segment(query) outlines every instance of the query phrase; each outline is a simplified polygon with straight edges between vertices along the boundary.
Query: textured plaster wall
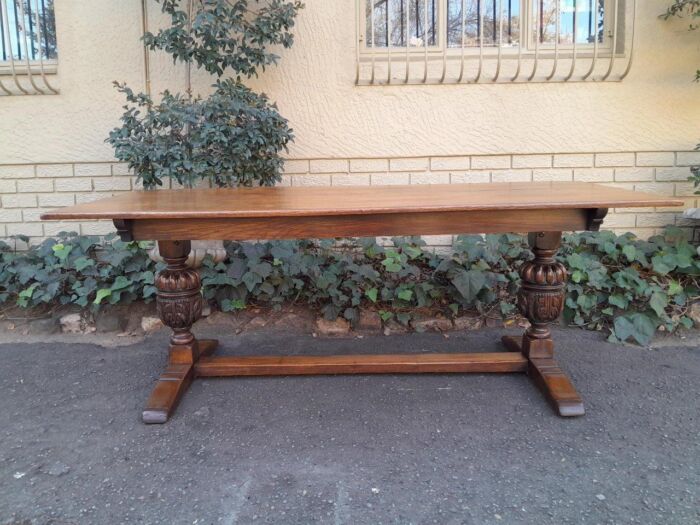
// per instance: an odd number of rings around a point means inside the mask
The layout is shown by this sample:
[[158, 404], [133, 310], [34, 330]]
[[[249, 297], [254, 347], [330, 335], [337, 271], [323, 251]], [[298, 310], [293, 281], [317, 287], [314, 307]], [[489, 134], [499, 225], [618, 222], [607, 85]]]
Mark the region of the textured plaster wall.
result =
[[[700, 155], [689, 152], [700, 139], [700, 87], [690, 80], [700, 62], [700, 33], [688, 33], [686, 21], [663, 22], [657, 18], [669, 0], [640, 0], [634, 65], [628, 78], [620, 83], [381, 86], [354, 87], [355, 63], [354, 0], [308, 0], [297, 22], [295, 47], [281, 51], [281, 64], [248, 83], [268, 93], [291, 122], [297, 138], [290, 151], [285, 185], [425, 183], [540, 180], [588, 180], [683, 197], [688, 207], [698, 205], [687, 179], [689, 164], [700, 163]], [[58, 0], [56, 10], [60, 60], [56, 82], [61, 95], [0, 97], [0, 237], [22, 233], [39, 240], [69, 226], [38, 223], [40, 210], [90, 200], [134, 188], [133, 177], [122, 164], [116, 164], [104, 137], [118, 123], [123, 99], [111, 85], [113, 80], [127, 81], [134, 89], [144, 90], [140, 0]], [[616, 210], [605, 223], [609, 227], [650, 235], [667, 223], [684, 224], [671, 210]], [[152, 91], [184, 89], [185, 71], [161, 54], [152, 54]], [[76, 227], [83, 233], [103, 233], [112, 229], [109, 223], [86, 223]], [[153, 29], [164, 21], [157, 5], [151, 2], [149, 23]], [[211, 80], [195, 71], [195, 90], [205, 91]]]
[[[308, 0], [299, 17], [295, 47], [281, 52], [283, 61], [251, 84], [266, 91], [277, 102], [283, 114], [289, 118], [298, 136], [290, 156], [304, 158], [338, 158], [512, 153], [687, 150], [700, 138], [700, 106], [697, 102], [698, 86], [690, 81], [696, 65], [700, 65], [699, 35], [687, 32], [685, 22], [668, 23], [657, 19], [667, 0], [640, 0], [634, 67], [623, 83], [568, 84], [354, 87], [355, 45], [354, 0]], [[88, 8], [83, 0], [59, 0], [56, 5], [60, 58], [60, 96], [0, 97], [0, 163], [11, 164], [42, 162], [109, 161], [112, 152], [102, 141], [119, 116], [122, 99], [111, 86], [111, 80], [127, 80], [134, 88], [143, 88], [143, 61], [140, 43], [140, 0], [90, 0]], [[182, 69], [172, 68], [166, 57], [153, 57], [154, 90], [185, 85]], [[159, 24], [158, 5], [151, 3], [151, 26]], [[209, 81], [203, 77], [194, 82], [204, 87]]]

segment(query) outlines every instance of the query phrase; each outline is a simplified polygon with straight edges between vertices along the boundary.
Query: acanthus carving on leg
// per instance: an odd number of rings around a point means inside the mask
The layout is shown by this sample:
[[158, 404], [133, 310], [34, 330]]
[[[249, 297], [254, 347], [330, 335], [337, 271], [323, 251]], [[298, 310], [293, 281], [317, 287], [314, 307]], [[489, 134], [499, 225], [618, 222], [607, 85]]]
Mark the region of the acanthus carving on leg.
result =
[[522, 282], [518, 297], [518, 307], [521, 314], [527, 318], [531, 324], [523, 339], [523, 350], [528, 356], [549, 357], [553, 356], [553, 347], [551, 341], [551, 334], [548, 325], [558, 319], [563, 311], [565, 296], [565, 286], [567, 273], [565, 267], [554, 258], [560, 244], [561, 232], [541, 232], [529, 235], [529, 241], [535, 256], [533, 260], [524, 263], [520, 270]]
[[157, 295], [157, 308], [158, 314], [164, 324], [173, 330], [171, 345], [191, 345], [194, 341], [194, 337], [190, 330], [192, 325], [200, 318], [202, 310], [201, 284], [199, 276], [196, 270], [186, 267], [186, 261], [190, 250], [189, 241], [160, 242], [160, 252], [168, 267], [159, 274], [156, 279]]

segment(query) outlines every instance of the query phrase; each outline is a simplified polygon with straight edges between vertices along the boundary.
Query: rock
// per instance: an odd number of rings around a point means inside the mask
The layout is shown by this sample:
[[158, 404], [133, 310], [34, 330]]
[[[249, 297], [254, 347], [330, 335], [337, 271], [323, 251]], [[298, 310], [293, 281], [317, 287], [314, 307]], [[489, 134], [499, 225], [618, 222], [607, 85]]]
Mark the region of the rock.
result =
[[245, 326], [246, 329], [257, 329], [265, 327], [267, 324], [267, 319], [266, 319], [262, 316], [256, 316], [248, 322]]
[[293, 326], [299, 323], [300, 319], [298, 315], [294, 313], [285, 313], [275, 320], [274, 324], [277, 326]]
[[395, 320], [391, 319], [385, 324], [384, 331], [384, 335], [389, 336], [389, 335], [406, 333], [408, 329], [406, 326], [399, 323]]
[[212, 311], [211, 306], [208, 304], [204, 304], [202, 310], [201, 317], [208, 317], [211, 315]]
[[220, 311], [213, 311], [206, 319], [206, 324], [219, 324], [224, 325], [224, 324], [228, 325], [232, 324], [234, 316], [232, 314]]
[[97, 315], [95, 322], [95, 327], [98, 332], [113, 332], [123, 330], [121, 316], [112, 311], [105, 311]]
[[49, 475], [58, 477], [69, 473], [71, 469], [69, 466], [64, 464], [60, 462], [56, 462], [45, 472]]
[[491, 317], [486, 317], [484, 323], [486, 327], [490, 328], [501, 327], [503, 324], [502, 320]]
[[361, 309], [360, 311], [358, 324], [356, 328], [363, 330], [381, 330], [382, 326], [382, 322], [380, 316], [376, 311], [372, 310]]
[[160, 319], [156, 317], [147, 317], [149, 316], [141, 318], [141, 326], [142, 330], [146, 333], [151, 333], [161, 329], [164, 325]]
[[302, 317], [295, 313], [285, 313], [274, 321], [274, 327], [279, 330], [282, 329], [291, 333], [297, 333], [301, 331], [308, 332], [313, 330], [313, 326], [309, 323], [309, 319]]
[[691, 305], [688, 311], [688, 317], [693, 320], [694, 324], [696, 328], [700, 328], [700, 302], [696, 302]]
[[47, 318], [34, 320], [30, 322], [29, 327], [31, 333], [52, 334], [60, 331], [60, 326], [57, 318], [53, 317]]
[[96, 331], [94, 327], [89, 325], [80, 313], [73, 313], [62, 316], [59, 321], [62, 333], [84, 334]]
[[338, 318], [333, 321], [329, 321], [323, 318], [319, 318], [316, 322], [316, 329], [318, 334], [326, 336], [336, 336], [349, 334], [350, 329], [350, 324], [346, 319]]
[[203, 417], [201, 418], [208, 417], [210, 414], [210, 409], [206, 406], [204, 406], [195, 411], [193, 414], [196, 417]]
[[465, 315], [454, 319], [454, 326], [456, 330], [478, 330], [482, 325], [482, 319], [477, 315]]
[[411, 325], [417, 332], [434, 331], [442, 332], [452, 330], [453, 326], [452, 322], [450, 319], [436, 317], [432, 318], [424, 318], [411, 321]]

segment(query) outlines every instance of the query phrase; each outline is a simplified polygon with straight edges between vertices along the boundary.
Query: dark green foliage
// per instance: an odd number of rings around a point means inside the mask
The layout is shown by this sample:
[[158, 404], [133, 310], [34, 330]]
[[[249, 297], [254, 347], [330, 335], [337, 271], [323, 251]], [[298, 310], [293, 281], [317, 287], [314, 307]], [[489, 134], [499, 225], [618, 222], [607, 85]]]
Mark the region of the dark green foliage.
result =
[[251, 186], [255, 184], [270, 186], [281, 180], [279, 173], [283, 162], [278, 154], [294, 138], [287, 122], [269, 102], [265, 95], [258, 95], [242, 84], [231, 80], [223, 80], [216, 83], [214, 94], [205, 99], [165, 91], [157, 105], [146, 94], [136, 94], [124, 84], [116, 84], [130, 104], [121, 118], [123, 125], [110, 133], [109, 141], [114, 148], [116, 158], [129, 163], [146, 189], [161, 185], [164, 178], [170, 178], [182, 185], [189, 187], [204, 179], [216, 186]]
[[[361, 239], [340, 246], [336, 241], [284, 241], [261, 243], [227, 243], [228, 261], [215, 265], [207, 258], [201, 271], [204, 297], [225, 311], [243, 309], [250, 305], [279, 307], [286, 302], [300, 302], [311, 305], [331, 320], [340, 315], [353, 323], [358, 319], [360, 307], [376, 308], [385, 322], [393, 319], [406, 325], [420, 311], [437, 311], [456, 316], [470, 309], [485, 315], [498, 311], [505, 319], [515, 313], [515, 293], [519, 285], [518, 266], [530, 255], [523, 237], [516, 235], [459, 236], [450, 256], [437, 255], [426, 249], [419, 238], [394, 238], [392, 247], [379, 246], [374, 239]], [[648, 343], [658, 328], [670, 332], [693, 324], [685, 314], [688, 306], [700, 296], [700, 253], [688, 243], [682, 230], [669, 228], [664, 234], [642, 242], [629, 234], [620, 236], [607, 232], [566, 235], [559, 257], [571, 271], [564, 318], [569, 324], [612, 333], [611, 339]], [[101, 304], [128, 303], [137, 299], [153, 299], [155, 274], [160, 268], [146, 257], [143, 243], [124, 243], [112, 238], [98, 246], [98, 238], [63, 234], [58, 241], [48, 240], [27, 252], [12, 252], [7, 245], [0, 244], [0, 302], [26, 307], [72, 303], [97, 309]]]
[[[63, 233], [57, 239], [49, 239], [27, 251], [19, 252], [12, 251], [7, 244], [0, 241], [0, 303], [15, 303], [22, 307], [74, 304], [95, 309], [101, 304], [127, 304], [136, 300], [151, 300], [155, 297], [154, 274], [161, 269], [149, 259], [145, 250], [147, 243], [124, 243], [110, 235], [103, 243], [100, 237], [80, 236], [74, 233]], [[18, 240], [29, 241], [19, 235]]]
[[269, 46], [281, 45], [286, 48], [292, 47], [293, 39], [291, 29], [294, 25], [296, 14], [304, 5], [299, 1], [270, 0], [264, 3], [255, 0], [255, 9], [249, 8], [250, 0], [194, 0], [193, 15], [190, 28], [187, 10], [187, 0], [160, 0], [163, 12], [169, 15], [171, 20], [170, 27], [161, 30], [156, 34], [146, 33], [144, 41], [151, 50], [161, 49], [171, 55], [175, 61], [193, 62], [213, 75], [222, 76], [227, 69], [231, 69], [237, 78], [257, 76], [257, 69], [276, 63], [279, 57], [268, 50]]
[[685, 232], [676, 228], [668, 228], [663, 235], [654, 236], [647, 241], [638, 240], [630, 234], [619, 236], [609, 232], [575, 234], [566, 237], [560, 256], [571, 271], [564, 319], [573, 324], [597, 330], [613, 329], [611, 339], [626, 340], [630, 338], [641, 344], [648, 344], [657, 328], [671, 332], [680, 326], [691, 327], [693, 323], [685, 314], [690, 301], [700, 297], [700, 258], [698, 249], [688, 243]]
[[[174, 60], [195, 64], [218, 78], [211, 93], [206, 99], [188, 92], [180, 95], [166, 90], [157, 104], [148, 94], [136, 94], [124, 84], [114, 82], [118, 90], [125, 94], [127, 100], [121, 120], [123, 124], [111, 132], [107, 140], [114, 148], [116, 158], [130, 165], [147, 190], [162, 185], [164, 177], [190, 188], [203, 180], [218, 186], [232, 186], [273, 185], [279, 181], [283, 161], [279, 155], [294, 138], [287, 122], [264, 94], [256, 94], [242, 83], [241, 79], [255, 75], [257, 69], [277, 62], [278, 56], [268, 50], [269, 46], [291, 47], [293, 40], [291, 30], [296, 15], [302, 4], [297, 1], [272, 0], [261, 5], [255, 0], [256, 10], [249, 9], [250, 0], [194, 0], [191, 26], [186, 11], [187, 0], [160, 0], [163, 12], [170, 16], [171, 25], [154, 35], [149, 33], [144, 36], [146, 45], [169, 53]], [[221, 80], [228, 71], [233, 78]]]

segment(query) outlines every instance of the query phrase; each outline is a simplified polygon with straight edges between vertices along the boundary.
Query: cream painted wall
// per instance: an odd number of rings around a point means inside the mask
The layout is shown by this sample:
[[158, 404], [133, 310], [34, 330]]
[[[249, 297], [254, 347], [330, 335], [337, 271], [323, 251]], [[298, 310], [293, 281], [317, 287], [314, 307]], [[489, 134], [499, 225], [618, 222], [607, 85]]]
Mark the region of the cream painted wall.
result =
[[[568, 84], [354, 87], [355, 54], [354, 0], [308, 0], [299, 17], [294, 49], [283, 51], [281, 64], [250, 84], [267, 92], [290, 121], [298, 136], [289, 156], [296, 158], [379, 158], [475, 154], [642, 151], [680, 151], [690, 149], [700, 138], [700, 86], [689, 81], [696, 66], [700, 66], [699, 34], [688, 33], [684, 22], [663, 22], [657, 17], [669, 0], [640, 0], [634, 67], [623, 83]], [[60, 61], [59, 66], [60, 96], [0, 97], [0, 164], [76, 162], [99, 162], [112, 160], [111, 148], [102, 142], [121, 114], [122, 97], [111, 87], [112, 80], [126, 80], [133, 88], [144, 88], [142, 49], [140, 45], [140, 0], [90, 0], [88, 9], [84, 0], [56, 0]], [[182, 68], [172, 68], [167, 58], [155, 56], [152, 70], [154, 90], [185, 85]], [[151, 3], [151, 25], [158, 24], [158, 7]], [[195, 84], [205, 86], [209, 79], [198, 77]]]

